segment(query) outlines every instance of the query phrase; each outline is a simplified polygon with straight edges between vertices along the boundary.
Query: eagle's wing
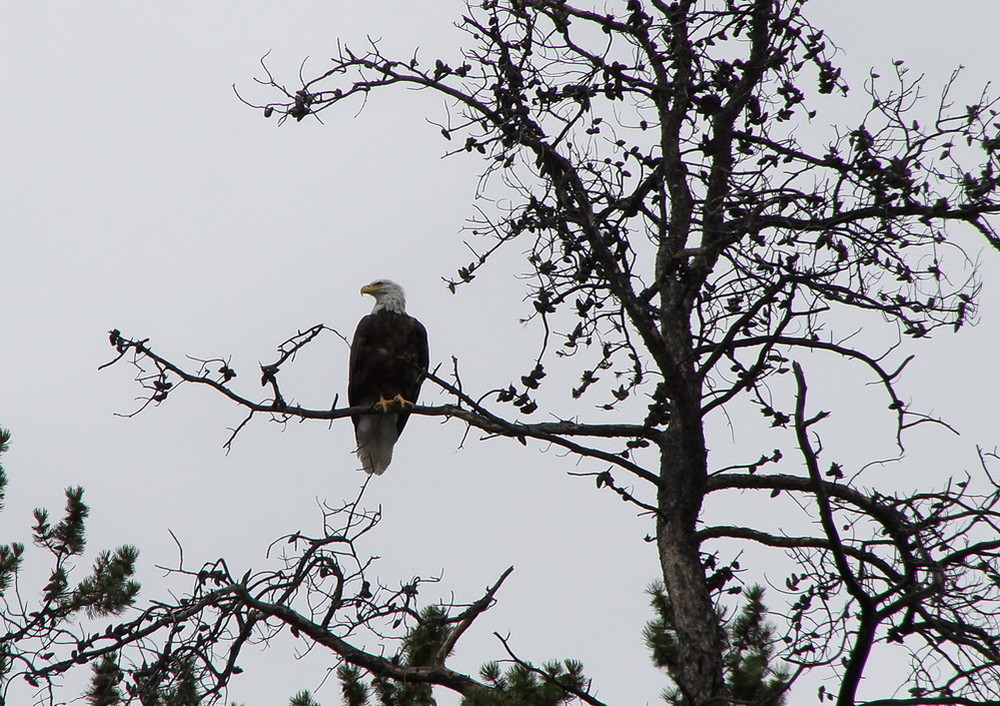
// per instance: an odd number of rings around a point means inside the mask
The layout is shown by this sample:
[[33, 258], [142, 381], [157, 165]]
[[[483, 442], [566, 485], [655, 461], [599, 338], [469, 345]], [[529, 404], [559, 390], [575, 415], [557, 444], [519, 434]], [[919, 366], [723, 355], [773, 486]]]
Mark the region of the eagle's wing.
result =
[[[371, 357], [365, 353], [370, 347], [369, 339], [372, 331], [372, 315], [367, 315], [360, 320], [355, 331], [350, 350], [348, 392], [348, 401], [350, 406], [356, 406], [364, 404], [373, 404], [378, 400], [377, 393], [372, 384], [371, 373]], [[360, 417], [356, 416], [353, 419], [356, 427]]]
[[[401, 371], [401, 393], [406, 400], [416, 403], [425, 374], [429, 364], [429, 349], [426, 328], [416, 319], [407, 315], [405, 322], [405, 336], [400, 352], [400, 357], [404, 359], [398, 362], [404, 367]], [[409, 412], [402, 412], [397, 419], [397, 433], [401, 433], [409, 417]]]

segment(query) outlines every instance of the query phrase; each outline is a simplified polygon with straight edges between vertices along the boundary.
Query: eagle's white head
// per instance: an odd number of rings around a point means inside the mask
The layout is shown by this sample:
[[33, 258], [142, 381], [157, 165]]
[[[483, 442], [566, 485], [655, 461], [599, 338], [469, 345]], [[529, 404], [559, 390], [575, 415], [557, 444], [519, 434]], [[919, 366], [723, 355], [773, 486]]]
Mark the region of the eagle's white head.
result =
[[371, 295], [375, 300], [375, 304], [372, 310], [373, 314], [383, 310], [399, 313], [405, 313], [405, 295], [401, 286], [391, 280], [378, 279], [362, 287], [360, 293]]

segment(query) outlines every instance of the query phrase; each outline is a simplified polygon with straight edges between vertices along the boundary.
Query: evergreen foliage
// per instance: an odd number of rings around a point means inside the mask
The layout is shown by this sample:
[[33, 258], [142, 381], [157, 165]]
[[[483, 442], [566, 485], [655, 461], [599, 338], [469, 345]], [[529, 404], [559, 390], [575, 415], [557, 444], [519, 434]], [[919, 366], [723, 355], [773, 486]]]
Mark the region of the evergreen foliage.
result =
[[[735, 618], [727, 621], [720, 614], [720, 624], [724, 632], [723, 638], [726, 688], [730, 699], [737, 703], [751, 703], [761, 706], [783, 706], [785, 702], [785, 691], [790, 682], [788, 671], [773, 664], [775, 639], [774, 627], [767, 621], [767, 609], [763, 602], [764, 588], [754, 584], [743, 591], [744, 603]], [[664, 669], [675, 679], [678, 668], [678, 647], [674, 615], [671, 602], [662, 584], [656, 583], [648, 589], [655, 616], [644, 629], [645, 642], [651, 651], [654, 665]], [[664, 699], [672, 705], [683, 704], [683, 695], [676, 687], [664, 691]]]
[[[0, 685], [18, 676], [32, 686], [40, 686], [40, 679], [64, 672], [77, 662], [77, 653], [95, 640], [78, 621], [79, 617], [96, 618], [120, 614], [133, 604], [141, 586], [133, 579], [139, 550], [128, 545], [99, 553], [89, 574], [73, 585], [72, 577], [76, 569], [75, 563], [84, 553], [86, 546], [86, 523], [90, 510], [84, 500], [82, 487], [72, 487], [65, 490], [66, 506], [61, 518], [53, 524], [48, 510], [40, 508], [34, 511], [33, 539], [35, 546], [50, 553], [52, 568], [36, 602], [29, 599], [26, 586], [19, 581], [26, 552], [24, 544], [17, 542], [0, 545]], [[111, 706], [120, 702], [122, 695], [120, 686], [123, 676], [115, 655], [104, 654], [92, 664], [93, 673], [86, 697], [93, 706]], [[8, 450], [11, 437], [9, 431], [0, 429], [0, 455]], [[7, 474], [0, 464], [0, 510], [7, 485]], [[60, 659], [59, 650], [67, 644], [77, 649]]]
[[[496, 662], [490, 662], [481, 667], [482, 688], [472, 689], [462, 697], [461, 706], [555, 706], [571, 702], [579, 695], [587, 692], [588, 682], [583, 673], [583, 665], [578, 661], [549, 662], [538, 668], [530, 663], [516, 660], [505, 670]], [[363, 680], [361, 670], [351, 665], [342, 665], [336, 673], [341, 684], [344, 706], [433, 706], [436, 702], [428, 684], [418, 684], [376, 676], [368, 686]], [[450, 634], [449, 625], [454, 621], [443, 606], [431, 605], [420, 611], [420, 619], [404, 639], [399, 663], [408, 667], [431, 667], [442, 659], [442, 648]]]
[[343, 702], [345, 706], [367, 706], [371, 692], [368, 686], [361, 680], [361, 672], [356, 666], [344, 664], [339, 667], [337, 671], [337, 676], [340, 683], [343, 696]]
[[105, 550], [98, 555], [91, 574], [79, 583], [70, 600], [75, 609], [84, 609], [90, 617], [119, 614], [132, 605], [140, 588], [139, 582], [129, 578], [134, 574], [138, 551], [135, 547], [127, 545], [116, 549], [113, 553]]
[[[6, 496], [6, 487], [8, 479], [1, 463], [0, 466], [0, 510], [3, 510]], [[0, 457], [9, 450], [10, 435], [10, 431], [0, 428]]]
[[48, 548], [54, 555], [77, 555], [83, 552], [86, 545], [85, 530], [85, 521], [89, 514], [89, 509], [83, 501], [83, 489], [79, 487], [72, 487], [65, 490], [67, 500], [64, 518], [53, 527], [50, 525], [48, 511], [41, 508], [35, 510], [34, 540], [37, 545]]
[[[561, 662], [549, 662], [539, 668], [529, 663], [516, 662], [505, 670], [496, 662], [486, 663], [479, 672], [487, 688], [472, 690], [461, 701], [462, 706], [556, 706], [573, 702], [578, 694], [586, 693], [588, 681], [584, 676], [582, 663], [571, 660]], [[344, 706], [407, 706], [419, 704], [432, 705], [436, 703], [428, 690], [408, 688], [415, 685], [400, 684], [384, 678], [374, 678], [371, 688], [365, 684], [360, 669], [344, 664], [337, 672], [341, 685]]]
[[575, 701], [577, 694], [586, 693], [588, 681], [584, 676], [582, 664], [572, 659], [561, 662], [547, 662], [540, 669], [529, 663], [515, 663], [503, 671], [495, 661], [484, 665], [480, 672], [483, 680], [492, 688], [467, 695], [462, 701], [462, 706], [557, 706]]
[[725, 658], [730, 695], [736, 700], [752, 702], [761, 706], [782, 706], [785, 702], [784, 690], [788, 682], [789, 675], [787, 670], [775, 667], [772, 662], [776, 637], [772, 624], [766, 620], [767, 609], [763, 602], [764, 588], [758, 584], [745, 588], [744, 595], [746, 601], [740, 612], [728, 627], [727, 651]]
[[[144, 664], [134, 672], [134, 684], [129, 687], [130, 695], [137, 697], [144, 706], [199, 706], [202, 702], [202, 695], [199, 688], [193, 657], [182, 656], [179, 658]], [[159, 662], [169, 661], [165, 668]]]
[[321, 706], [318, 702], [313, 699], [309, 691], [303, 690], [292, 697], [289, 702], [289, 706]]
[[92, 672], [91, 685], [85, 695], [90, 706], [117, 706], [122, 703], [123, 695], [120, 684], [124, 676], [119, 666], [116, 658], [112, 655], [106, 655], [92, 664]]
[[[21, 543], [0, 544], [0, 598], [3, 598], [6, 591], [11, 585], [21, 566], [25, 546]], [[8, 480], [2, 464], [0, 464], [0, 511], [3, 510]], [[9, 449], [10, 431], [0, 428], [0, 457]], [[0, 677], [3, 673], [3, 662], [0, 662]]]

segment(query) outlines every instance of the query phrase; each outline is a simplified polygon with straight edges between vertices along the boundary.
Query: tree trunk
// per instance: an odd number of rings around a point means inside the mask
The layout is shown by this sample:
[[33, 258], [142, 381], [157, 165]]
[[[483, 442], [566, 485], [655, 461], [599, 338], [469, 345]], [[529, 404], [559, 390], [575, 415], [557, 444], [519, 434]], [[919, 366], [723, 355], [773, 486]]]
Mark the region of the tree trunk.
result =
[[675, 679], [686, 704], [693, 706], [707, 706], [724, 703], [723, 660], [719, 626], [695, 536], [695, 527], [705, 492], [707, 476], [707, 454], [697, 394], [691, 394], [694, 384], [672, 399], [670, 423], [661, 443], [661, 473], [658, 501], [657, 545], [663, 579], [673, 609], [678, 649], [678, 661]]

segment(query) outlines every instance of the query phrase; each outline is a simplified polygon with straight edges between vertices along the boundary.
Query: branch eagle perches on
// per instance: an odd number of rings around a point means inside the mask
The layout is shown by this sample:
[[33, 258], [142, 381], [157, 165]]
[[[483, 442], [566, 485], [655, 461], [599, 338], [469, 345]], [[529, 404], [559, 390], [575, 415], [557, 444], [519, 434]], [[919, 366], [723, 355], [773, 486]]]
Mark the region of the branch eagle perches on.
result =
[[[200, 366], [191, 372], [151, 350], [148, 339], [129, 339], [116, 329], [108, 333], [118, 357], [100, 367], [105, 368], [125, 358], [137, 369], [136, 380], [147, 392], [139, 408], [126, 416], [137, 414], [151, 404], [160, 404], [181, 382], [208, 387], [247, 411], [247, 417], [233, 430], [224, 447], [228, 449], [237, 435], [254, 416], [261, 415], [282, 423], [291, 419], [334, 420], [360, 414], [378, 414], [377, 409], [363, 406], [336, 408], [339, 397], [335, 397], [333, 409], [308, 409], [286, 401], [279, 385], [278, 374], [282, 366], [324, 331], [334, 331], [321, 323], [297, 334], [279, 346], [279, 358], [275, 363], [261, 365], [261, 384], [269, 388], [272, 396], [258, 401], [235, 391], [230, 383], [237, 374], [223, 358], [194, 359]], [[657, 432], [641, 425], [617, 424], [590, 424], [567, 421], [528, 423], [507, 420], [463, 392], [458, 378], [450, 382], [429, 371], [426, 378], [455, 398], [455, 403], [435, 406], [417, 405], [412, 408], [412, 414], [459, 419], [487, 435], [513, 438], [523, 443], [529, 438], [563, 447], [577, 454], [602, 460], [649, 482], [655, 482], [655, 476], [629, 460], [624, 455], [577, 443], [576, 438], [600, 438], [656, 441]]]

